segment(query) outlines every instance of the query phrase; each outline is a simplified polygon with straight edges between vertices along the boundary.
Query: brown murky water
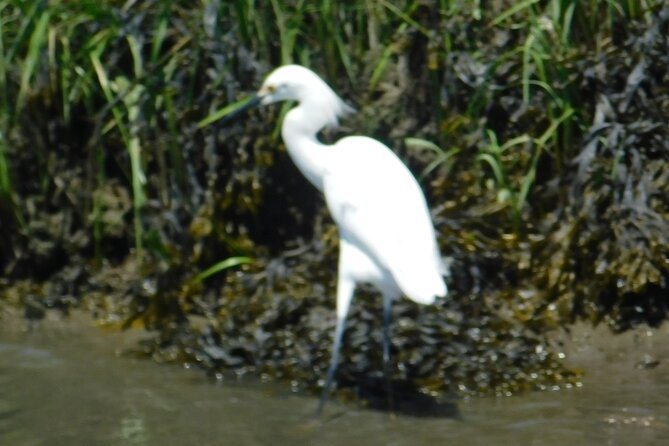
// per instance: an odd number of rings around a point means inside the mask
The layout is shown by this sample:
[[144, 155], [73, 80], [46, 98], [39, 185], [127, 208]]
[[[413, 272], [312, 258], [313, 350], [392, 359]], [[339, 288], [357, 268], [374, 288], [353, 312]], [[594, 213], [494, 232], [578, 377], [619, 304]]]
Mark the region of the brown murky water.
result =
[[463, 445], [669, 445], [669, 326], [653, 331], [642, 330], [613, 337], [603, 329], [576, 328], [567, 338], [567, 360], [585, 370], [584, 387], [568, 390], [535, 393], [513, 397], [472, 399], [458, 402], [460, 419], [394, 416], [332, 402], [319, 422], [312, 417], [318, 401], [312, 396], [290, 394], [287, 385], [240, 382], [213, 383], [198, 372], [115, 355], [132, 341], [132, 334], [105, 334], [84, 319], [53, 321], [30, 327], [0, 318], [0, 445], [251, 445], [316, 444], [320, 446], [452, 444]]

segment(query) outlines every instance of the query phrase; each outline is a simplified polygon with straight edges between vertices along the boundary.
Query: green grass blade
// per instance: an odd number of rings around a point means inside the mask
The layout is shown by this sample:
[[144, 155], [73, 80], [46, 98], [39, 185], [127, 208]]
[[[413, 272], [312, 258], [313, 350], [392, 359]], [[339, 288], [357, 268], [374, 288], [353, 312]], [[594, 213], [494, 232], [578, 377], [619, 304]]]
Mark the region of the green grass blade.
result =
[[16, 106], [14, 113], [18, 116], [24, 105], [30, 89], [30, 82], [40, 62], [41, 56], [41, 49], [47, 41], [48, 34], [49, 12], [46, 11], [41, 14], [33, 32], [30, 38], [28, 50], [22, 69], [19, 91], [17, 99]]
[[491, 21], [491, 26], [496, 26], [504, 21], [509, 18], [539, 2], [541, 0], [526, 0], [513, 6], [501, 14]]
[[[6, 58], [7, 62], [13, 62], [15, 57], [19, 52], [20, 49], [27, 38], [34, 21], [34, 17], [42, 10], [41, 1], [34, 1], [28, 12], [22, 17], [21, 26], [12, 46], [10, 48]], [[11, 2], [10, 2], [2, 6], [11, 5]]]
[[412, 137], [408, 137], [403, 140], [406, 146], [411, 149], [426, 149], [436, 153], [440, 154], [444, 152], [438, 145], [428, 140]]
[[211, 276], [220, 272], [240, 265], [253, 263], [254, 260], [252, 258], [241, 256], [234, 257], [230, 257], [226, 259], [216, 263], [205, 270], [201, 272], [188, 281], [193, 284], [200, 283]]
[[219, 120], [245, 107], [253, 98], [253, 96], [249, 96], [236, 101], [212, 113], [197, 123], [198, 128], [202, 128], [206, 127]]
[[135, 78], [141, 78], [144, 74], [142, 52], [141, 46], [139, 42], [136, 37], [132, 35], [127, 35], [127, 41], [129, 46], [133, 61], [133, 70]]
[[548, 128], [536, 141], [539, 146], [543, 148], [551, 137], [555, 135], [558, 127], [566, 120], [572, 116], [575, 112], [572, 108], [568, 108], [563, 112], [561, 116], [551, 122], [550, 126]]
[[[8, 95], [7, 78], [8, 70], [10, 65], [6, 61], [5, 56], [4, 33], [5, 33], [4, 28], [3, 20], [0, 19], [0, 92], [2, 111], [5, 117], [9, 116], [10, 111], [10, 107]], [[0, 14], [6, 6], [6, 3], [2, 2], [0, 5]]]
[[151, 64], [156, 64], [159, 60], [161, 50], [166, 37], [168, 26], [168, 19], [166, 14], [164, 14], [159, 18], [158, 23], [153, 35], [151, 50], [150, 59]]
[[[385, 47], [379, 59], [376, 64], [370, 78], [368, 90], [372, 91], [376, 88], [389, 62], [392, 55], [394, 54], [395, 50], [394, 46], [392, 44]], [[400, 27], [406, 27], [403, 23]]]
[[421, 25], [393, 4], [385, 0], [378, 0], [380, 4], [390, 11], [398, 17], [404, 22], [410, 25], [426, 37], [430, 37], [430, 31]]
[[477, 155], [476, 159], [487, 163], [492, 170], [496, 181], [500, 186], [506, 187], [506, 180], [501, 166], [498, 159], [488, 153], [482, 153]]
[[10, 196], [12, 187], [11, 184], [9, 169], [6, 156], [7, 151], [6, 142], [3, 129], [0, 127], [0, 194]]

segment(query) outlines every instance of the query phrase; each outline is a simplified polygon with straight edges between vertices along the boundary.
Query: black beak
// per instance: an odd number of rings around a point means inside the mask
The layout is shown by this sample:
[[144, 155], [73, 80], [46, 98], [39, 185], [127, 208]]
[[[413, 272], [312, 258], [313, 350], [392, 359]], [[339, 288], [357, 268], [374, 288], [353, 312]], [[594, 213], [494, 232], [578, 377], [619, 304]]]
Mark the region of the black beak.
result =
[[230, 122], [249, 109], [254, 108], [260, 105], [263, 98], [257, 94], [254, 94], [243, 104], [238, 108], [232, 111], [219, 121], [222, 124], [226, 124]]

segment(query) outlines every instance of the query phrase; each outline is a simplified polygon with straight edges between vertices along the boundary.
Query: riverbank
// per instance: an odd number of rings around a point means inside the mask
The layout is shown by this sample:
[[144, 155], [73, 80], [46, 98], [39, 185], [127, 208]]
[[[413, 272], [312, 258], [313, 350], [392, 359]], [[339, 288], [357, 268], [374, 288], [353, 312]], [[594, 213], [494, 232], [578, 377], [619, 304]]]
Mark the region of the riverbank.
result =
[[547, 446], [568, 444], [591, 445], [663, 445], [669, 432], [669, 362], [669, 327], [665, 325], [657, 329], [637, 329], [615, 336], [605, 327], [573, 326], [570, 334], [560, 333], [553, 342], [560, 343], [567, 363], [583, 370], [583, 385], [568, 390], [534, 392], [508, 397], [470, 398], [456, 402], [460, 415], [455, 418], [398, 416], [390, 419], [385, 413], [361, 408], [355, 404], [333, 400], [321, 422], [312, 421], [318, 397], [302, 393], [292, 393], [290, 383], [263, 383], [249, 376], [241, 380], [212, 380], [199, 371], [164, 365], [122, 354], [132, 349], [145, 334], [138, 330], [108, 333], [95, 326], [89, 316], [76, 312], [63, 319], [54, 313], [41, 322], [28, 322], [4, 311], [0, 319], [0, 381], [4, 390], [0, 395], [0, 432], [4, 441], [17, 446], [32, 445], [145, 445], [232, 442], [251, 445], [272, 442], [331, 445], [345, 443], [353, 445], [409, 444], [451, 441], [473, 445], [495, 444], [502, 445], [533, 444]]

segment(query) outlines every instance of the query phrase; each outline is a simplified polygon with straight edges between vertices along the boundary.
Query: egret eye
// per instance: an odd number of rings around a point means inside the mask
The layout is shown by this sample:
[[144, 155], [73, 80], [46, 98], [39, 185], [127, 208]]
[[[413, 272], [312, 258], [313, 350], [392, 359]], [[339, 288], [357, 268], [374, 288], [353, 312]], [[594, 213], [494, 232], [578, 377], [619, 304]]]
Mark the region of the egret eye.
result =
[[275, 85], [268, 85], [267, 88], [267, 92], [270, 94], [274, 93], [276, 90], [276, 89]]

